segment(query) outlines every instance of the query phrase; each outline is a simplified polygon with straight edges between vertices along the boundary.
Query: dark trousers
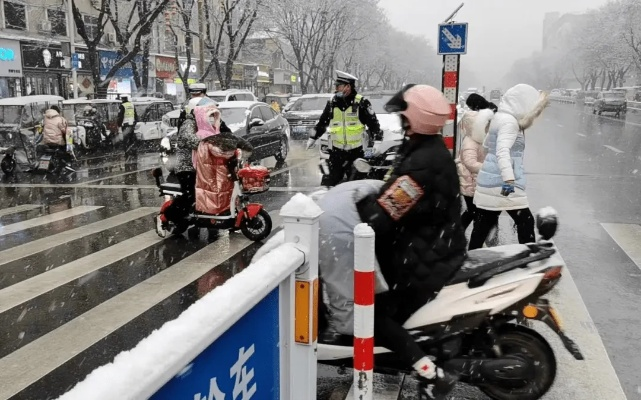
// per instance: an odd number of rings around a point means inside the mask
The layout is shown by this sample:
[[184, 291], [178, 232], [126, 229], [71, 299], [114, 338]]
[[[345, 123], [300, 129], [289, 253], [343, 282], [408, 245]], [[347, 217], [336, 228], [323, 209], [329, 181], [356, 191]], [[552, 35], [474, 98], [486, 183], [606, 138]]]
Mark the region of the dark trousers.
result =
[[384, 347], [394, 352], [403, 363], [410, 367], [426, 355], [409, 332], [402, 326], [414, 312], [423, 306], [433, 297], [433, 293], [429, 294], [422, 290], [415, 289], [410, 286], [401, 290], [393, 290], [375, 295], [375, 312], [374, 331], [375, 345]]
[[134, 126], [124, 125], [122, 127], [123, 141], [124, 151], [126, 155], [137, 155], [137, 149], [136, 138], [134, 130]]
[[330, 152], [328, 163], [329, 174], [323, 176], [321, 183], [322, 186], [328, 186], [330, 187], [338, 185], [345, 177], [350, 175], [352, 171], [352, 164], [356, 159], [364, 157], [364, 151], [362, 147], [350, 150], [332, 149]]
[[[474, 221], [474, 225], [469, 244], [469, 250], [481, 248], [492, 228], [497, 225], [501, 211], [493, 211], [477, 208]], [[510, 216], [514, 221], [516, 225], [518, 234], [518, 239], [520, 244], [531, 243], [535, 241], [535, 234], [534, 230], [535, 224], [535, 219], [528, 207], [524, 209], [507, 211]]]
[[176, 178], [181, 186], [182, 196], [176, 197], [170, 206], [165, 211], [165, 216], [167, 220], [174, 223], [178, 223], [188, 215], [195, 201], [195, 192], [196, 174], [193, 170], [188, 172], [180, 172], [176, 173]]
[[466, 204], [466, 211], [461, 215], [461, 219], [464, 229], [467, 229], [474, 219], [476, 214], [477, 208], [473, 202], [473, 197], [467, 196], [463, 196], [464, 200]]

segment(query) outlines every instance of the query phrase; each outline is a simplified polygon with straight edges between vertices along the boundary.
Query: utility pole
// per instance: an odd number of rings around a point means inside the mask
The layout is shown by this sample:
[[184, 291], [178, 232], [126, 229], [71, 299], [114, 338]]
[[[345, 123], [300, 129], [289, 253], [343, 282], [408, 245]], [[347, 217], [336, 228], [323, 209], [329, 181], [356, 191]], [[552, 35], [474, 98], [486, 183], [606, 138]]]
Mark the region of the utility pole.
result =
[[[71, 58], [72, 60], [75, 53], [75, 24], [73, 14], [72, 0], [67, 0], [67, 17], [66, 15], [67, 23], [67, 29], [69, 33]], [[77, 68], [72, 68], [72, 74], [73, 96], [74, 99], [78, 97], [78, 85]], [[96, 81], [94, 84], [95, 85], [99, 84]], [[92, 55], [88, 55], [91, 57]]]
[[205, 37], [204, 28], [204, 7], [203, 0], [198, 0], [198, 5], [199, 27], [199, 70], [200, 74], [203, 74], [205, 70], [205, 54], [204, 50], [205, 44], [204, 35]]

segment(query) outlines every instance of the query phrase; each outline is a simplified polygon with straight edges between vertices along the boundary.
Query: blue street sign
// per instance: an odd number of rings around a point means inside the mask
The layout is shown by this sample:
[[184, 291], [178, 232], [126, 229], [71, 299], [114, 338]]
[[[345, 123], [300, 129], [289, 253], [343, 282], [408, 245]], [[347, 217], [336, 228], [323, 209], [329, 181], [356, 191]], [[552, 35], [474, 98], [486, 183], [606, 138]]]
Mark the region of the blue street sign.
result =
[[453, 24], [439, 24], [439, 33], [438, 54], [440, 55], [455, 54], [467, 54], [467, 43], [468, 23], [455, 23]]
[[79, 67], [79, 58], [78, 53], [72, 53], [71, 58], [71, 68], [74, 69], [78, 69]]
[[177, 375], [152, 396], [150, 400], [178, 399], [199, 400], [237, 400], [280, 399], [279, 296], [279, 289], [276, 288], [198, 356]]

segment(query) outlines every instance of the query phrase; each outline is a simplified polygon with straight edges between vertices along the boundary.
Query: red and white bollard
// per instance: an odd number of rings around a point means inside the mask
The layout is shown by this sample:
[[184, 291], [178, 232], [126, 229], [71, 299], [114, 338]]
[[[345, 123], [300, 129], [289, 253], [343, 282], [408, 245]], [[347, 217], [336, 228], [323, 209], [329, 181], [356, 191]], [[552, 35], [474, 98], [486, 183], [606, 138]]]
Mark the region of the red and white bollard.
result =
[[443, 65], [443, 75], [442, 84], [443, 92], [451, 107], [451, 113], [446, 125], [443, 128], [443, 138], [448, 149], [454, 155], [456, 145], [455, 143], [456, 139], [457, 109], [458, 98], [460, 55], [445, 55]]
[[375, 285], [375, 233], [369, 225], [363, 223], [356, 226], [354, 230], [355, 243], [354, 248], [354, 377], [354, 400], [373, 400], [374, 337], [374, 307]]

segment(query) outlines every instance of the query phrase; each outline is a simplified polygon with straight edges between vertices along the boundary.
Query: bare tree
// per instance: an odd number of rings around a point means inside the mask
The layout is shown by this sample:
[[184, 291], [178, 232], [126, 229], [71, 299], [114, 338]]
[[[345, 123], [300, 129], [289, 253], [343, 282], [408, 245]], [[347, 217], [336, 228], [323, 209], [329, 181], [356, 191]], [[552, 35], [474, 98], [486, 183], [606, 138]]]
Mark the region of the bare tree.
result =
[[[140, 53], [142, 39], [149, 35], [153, 23], [169, 0], [137, 0], [132, 5], [122, 6], [126, 3], [115, 0], [101, 0], [94, 8], [98, 15], [94, 24], [87, 24], [75, 1], [71, 0], [74, 20], [78, 32], [88, 49], [90, 56], [88, 61], [92, 72], [92, 76], [96, 90], [105, 87], [117, 71], [123, 66], [134, 61], [135, 56]], [[98, 57], [98, 46], [104, 37], [106, 25], [110, 23], [115, 31], [122, 56], [111, 68], [103, 79], [100, 74], [100, 65]], [[143, 6], [146, 11], [136, 13], [137, 8], [146, 2]], [[136, 84], [140, 85], [141, 81], [138, 75]]]
[[98, 13], [95, 25], [88, 26], [85, 22], [75, 0], [67, 0], [72, 2], [72, 12], [77, 32], [82, 38], [88, 50], [89, 58], [88, 62], [91, 69], [92, 77], [96, 91], [99, 86], [101, 81], [100, 72], [100, 65], [98, 57], [98, 45], [100, 44], [105, 32], [105, 27], [109, 20], [108, 15], [109, 11], [109, 0], [101, 0], [99, 7], [94, 8]]
[[211, 56], [211, 60], [203, 74], [203, 78], [208, 76], [212, 69], [215, 70], [222, 88], [225, 89], [229, 88], [232, 79], [234, 62], [238, 59], [241, 51], [248, 36], [254, 27], [258, 17], [258, 11], [264, 0], [220, 0], [215, 6], [209, 2], [205, 3], [205, 16], [208, 21], [213, 21], [213, 24], [207, 24], [206, 31], [205, 45]]
[[188, 92], [190, 73], [190, 67], [192, 63], [192, 53], [194, 40], [198, 38], [197, 23], [197, 13], [196, 0], [173, 0], [170, 6], [172, 16], [166, 21], [172, 38], [176, 44], [174, 55], [177, 65], [180, 66], [179, 58], [180, 54], [178, 43], [180, 36], [184, 38], [186, 64], [186, 68], [178, 68], [177, 73], [182, 82], [185, 92]]
[[346, 3], [339, 4], [337, 0], [326, 1], [322, 0], [284, 0], [272, 5], [269, 15], [272, 24], [267, 31], [280, 48], [286, 62], [298, 72], [301, 85], [302, 92], [307, 93], [315, 73], [319, 70], [319, 63], [322, 57], [322, 48], [328, 36], [328, 32], [336, 22], [336, 16], [341, 14], [340, 6]]
[[[171, 0], [136, 0], [131, 3], [126, 3], [119, 0], [111, 0], [107, 15], [114, 29], [120, 52], [122, 55], [121, 66], [130, 63], [132, 68], [135, 85], [146, 93], [148, 81], [148, 73], [149, 51], [152, 28], [159, 16]], [[135, 60], [142, 50], [142, 71], [138, 70], [138, 65]], [[107, 74], [107, 80], [111, 77]]]

